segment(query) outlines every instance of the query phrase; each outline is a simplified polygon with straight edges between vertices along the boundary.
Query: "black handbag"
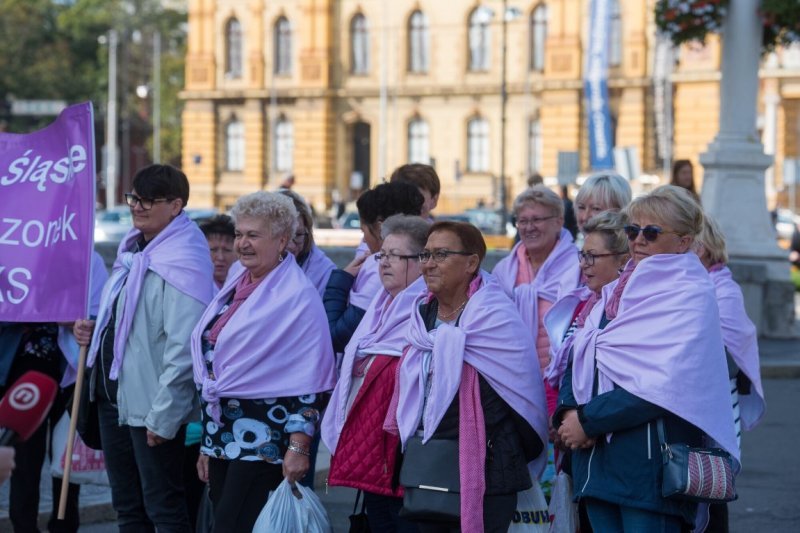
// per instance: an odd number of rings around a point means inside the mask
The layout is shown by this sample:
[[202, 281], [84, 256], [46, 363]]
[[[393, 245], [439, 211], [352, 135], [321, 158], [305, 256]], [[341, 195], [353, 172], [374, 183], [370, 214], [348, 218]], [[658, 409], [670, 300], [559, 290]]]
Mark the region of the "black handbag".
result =
[[77, 431], [85, 445], [95, 450], [102, 450], [100, 434], [98, 405], [97, 401], [91, 401], [90, 396], [90, 391], [92, 380], [95, 374], [94, 369], [88, 369], [84, 375], [84, 382], [81, 391], [79, 409], [76, 425]]
[[400, 517], [413, 521], [456, 522], [460, 521], [460, 478], [458, 441], [447, 439], [431, 439], [423, 445], [421, 437], [413, 436], [407, 443], [400, 472], [400, 483], [404, 488], [403, 505], [399, 513]]
[[370, 533], [370, 528], [367, 515], [365, 511], [365, 496], [361, 501], [361, 508], [360, 512], [357, 511], [359, 502], [363, 495], [363, 491], [358, 490], [354, 505], [353, 512], [349, 517], [350, 524], [349, 533]]

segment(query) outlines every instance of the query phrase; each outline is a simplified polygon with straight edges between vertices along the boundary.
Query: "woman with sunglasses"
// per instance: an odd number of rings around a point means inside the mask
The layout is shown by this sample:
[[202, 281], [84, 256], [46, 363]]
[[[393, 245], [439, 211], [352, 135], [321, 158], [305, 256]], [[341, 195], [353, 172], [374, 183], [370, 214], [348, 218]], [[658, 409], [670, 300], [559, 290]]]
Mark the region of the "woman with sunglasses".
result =
[[[417, 295], [413, 302], [410, 323], [406, 332], [410, 346], [401, 360], [393, 401], [396, 407], [388, 413], [385, 428], [398, 436], [405, 451], [402, 469], [423, 464], [431, 452], [421, 442], [453, 451], [433, 467], [460, 481], [460, 499], [453, 500], [444, 519], [445, 508], [427, 509], [412, 505], [420, 489], [406, 487], [401, 515], [418, 523], [420, 531], [451, 531], [460, 527], [464, 531], [506, 532], [514, 514], [518, 492], [532, 487], [527, 463], [540, 457], [533, 470], [541, 469], [544, 457], [541, 453], [546, 438], [546, 411], [544, 393], [531, 335], [526, 330], [513, 303], [504, 293], [494, 278], [479, 269], [487, 248], [480, 231], [472, 224], [444, 221], [431, 225], [425, 248], [419, 256], [423, 276], [428, 290]], [[430, 503], [423, 494], [423, 507]], [[429, 512], [439, 516], [436, 522]]]
[[738, 456], [717, 303], [713, 285], [698, 257], [690, 251], [694, 238], [702, 230], [703, 212], [686, 190], [665, 185], [633, 201], [627, 210], [631, 223], [624, 229], [630, 241], [632, 258], [619, 279], [603, 288], [602, 298], [589, 315], [583, 328], [575, 334], [571, 374], [562, 384], [571, 388], [574, 405], [560, 405], [554, 417], [562, 441], [571, 448], [575, 498], [584, 501], [592, 527], [597, 531], [653, 531], [678, 532], [694, 524], [697, 504], [688, 500], [662, 497], [662, 458], [658, 425], [664, 424], [664, 441], [698, 447], [708, 443], [724, 448], [738, 461]]
[[[345, 351], [339, 379], [322, 423], [322, 437], [332, 454], [328, 484], [348, 486], [362, 490], [371, 531], [417, 531], [413, 524], [398, 518], [403, 493], [396, 481], [399, 452], [397, 437], [384, 433], [383, 427], [395, 382], [397, 365], [408, 344], [406, 332], [413, 308], [412, 302], [426, 286], [420, 275], [419, 255], [426, 243], [429, 223], [417, 216], [395, 215], [386, 219], [381, 227], [383, 241], [380, 251], [372, 256], [378, 264], [383, 289], [375, 295]], [[372, 450], [369, 454], [362, 453], [364, 449]]]
[[291, 199], [298, 213], [297, 220], [297, 227], [294, 234], [288, 241], [286, 250], [295, 256], [295, 260], [312, 283], [318, 290], [322, 298], [332, 271], [337, 267], [320, 248], [315, 245], [313, 231], [313, 217], [310, 209], [304, 198], [289, 189], [283, 189], [278, 191]]

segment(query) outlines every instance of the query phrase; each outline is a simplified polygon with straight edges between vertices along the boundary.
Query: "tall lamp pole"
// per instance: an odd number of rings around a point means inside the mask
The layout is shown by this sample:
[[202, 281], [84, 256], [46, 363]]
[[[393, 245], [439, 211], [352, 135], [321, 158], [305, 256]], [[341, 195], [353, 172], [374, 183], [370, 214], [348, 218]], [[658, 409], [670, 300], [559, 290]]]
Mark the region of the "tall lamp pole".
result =
[[106, 209], [116, 206], [117, 170], [116, 163], [117, 155], [116, 151], [117, 139], [117, 51], [118, 39], [117, 30], [111, 29], [108, 37], [109, 51], [108, 82], [108, 91], [106, 137]]
[[503, 0], [502, 19], [502, 57], [501, 74], [501, 120], [500, 159], [500, 184], [499, 184], [501, 208], [501, 227], [504, 233], [508, 219], [508, 195], [506, 181], [506, 140], [507, 102], [508, 98], [507, 89], [507, 29], [509, 16], [508, 13], [508, 4], [507, 0]]

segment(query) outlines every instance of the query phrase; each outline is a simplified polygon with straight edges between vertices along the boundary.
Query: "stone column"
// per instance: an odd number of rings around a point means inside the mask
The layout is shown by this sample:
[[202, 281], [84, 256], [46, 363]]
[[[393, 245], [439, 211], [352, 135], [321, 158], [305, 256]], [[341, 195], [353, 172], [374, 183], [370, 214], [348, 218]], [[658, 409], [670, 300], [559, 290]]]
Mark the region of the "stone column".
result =
[[794, 293], [789, 277], [789, 265], [786, 252], [778, 247], [775, 234], [766, 205], [765, 184], [765, 171], [772, 163], [772, 157], [765, 154], [756, 131], [756, 114], [759, 83], [758, 73], [763, 28], [757, 15], [759, 0], [736, 0], [731, 2], [723, 30], [723, 47], [719, 133], [700, 159], [705, 169], [702, 197], [704, 207], [720, 224], [726, 236], [731, 269], [744, 291], [747, 310], [762, 336], [789, 337], [797, 334], [794, 318]]

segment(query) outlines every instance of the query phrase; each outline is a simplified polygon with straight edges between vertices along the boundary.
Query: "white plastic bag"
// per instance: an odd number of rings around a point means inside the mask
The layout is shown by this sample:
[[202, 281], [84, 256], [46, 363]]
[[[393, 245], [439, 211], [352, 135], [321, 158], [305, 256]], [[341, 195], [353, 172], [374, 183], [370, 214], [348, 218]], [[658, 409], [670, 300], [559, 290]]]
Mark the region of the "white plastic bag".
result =
[[533, 486], [529, 489], [518, 493], [516, 509], [509, 528], [509, 533], [513, 533], [517, 532], [524, 533], [547, 533], [549, 525], [549, 514], [547, 504], [541, 486], [534, 476], [533, 481]]
[[332, 531], [327, 514], [319, 499], [312, 490], [296, 482], [296, 488], [300, 497], [294, 495], [292, 487], [285, 478], [271, 495], [258, 517], [253, 529], [253, 533], [291, 532], [296, 533], [331, 533]]
[[556, 477], [553, 483], [549, 511], [552, 522], [549, 529], [550, 533], [575, 533], [578, 529], [578, 516], [577, 505], [573, 500], [572, 482], [571, 477], [562, 471]]
[[[76, 432], [72, 453], [72, 467], [70, 475], [70, 483], [81, 484], [93, 484], [109, 486], [109, 482], [102, 451], [92, 449], [85, 445]], [[62, 478], [65, 462], [66, 446], [70, 422], [69, 416], [66, 412], [52, 430], [52, 460], [50, 470], [53, 477]]]

